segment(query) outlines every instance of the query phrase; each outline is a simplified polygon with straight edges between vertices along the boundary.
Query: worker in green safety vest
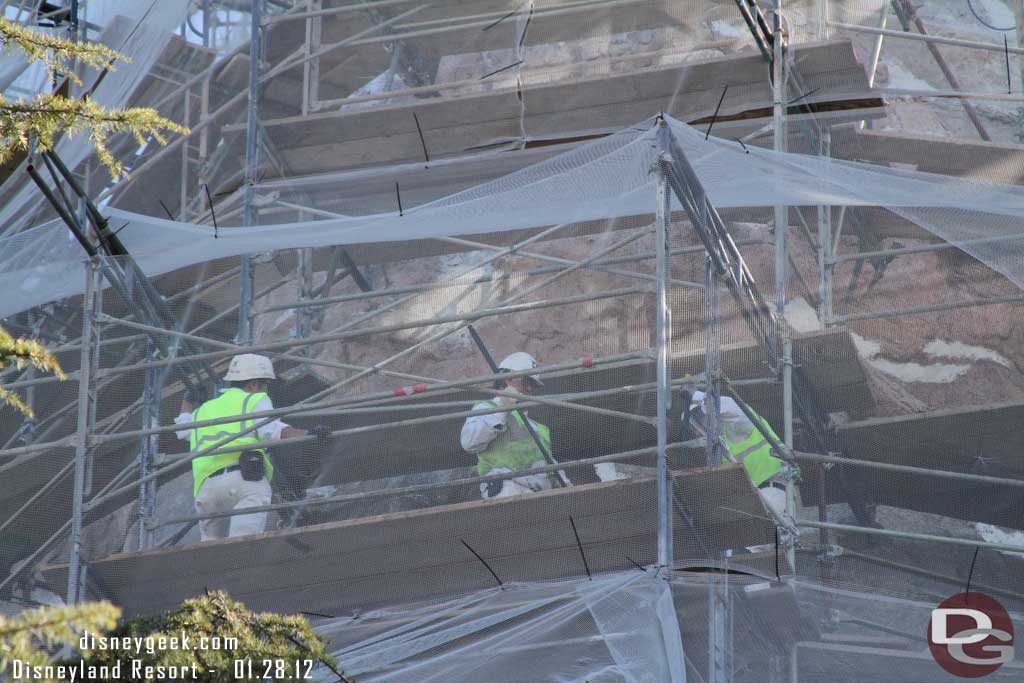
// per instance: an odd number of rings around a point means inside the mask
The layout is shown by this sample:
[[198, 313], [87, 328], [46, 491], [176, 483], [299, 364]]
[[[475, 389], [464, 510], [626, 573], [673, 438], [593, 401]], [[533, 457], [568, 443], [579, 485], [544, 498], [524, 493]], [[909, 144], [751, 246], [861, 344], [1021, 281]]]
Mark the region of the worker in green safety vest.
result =
[[[274, 473], [273, 465], [264, 449], [247, 449], [247, 445], [262, 441], [303, 436], [311, 433], [324, 438], [330, 433], [324, 426], [309, 431], [292, 427], [277, 419], [261, 424], [268, 418], [248, 418], [250, 414], [274, 409], [267, 392], [268, 382], [276, 378], [270, 358], [254, 354], [241, 354], [233, 357], [224, 379], [229, 385], [215, 398], [195, 405], [194, 397], [186, 395], [175, 423], [180, 424], [238, 417], [236, 421], [184, 429], [176, 432], [179, 439], [189, 441], [191, 451], [199, 451], [219, 443], [234, 434], [239, 435], [216, 449], [232, 448], [232, 451], [199, 457], [192, 460], [196, 512], [201, 515], [269, 505], [272, 497], [270, 482]], [[265, 526], [267, 513], [263, 511], [222, 517], [200, 519], [199, 524], [201, 541], [261, 533]], [[258, 429], [242, 434], [258, 424]]]
[[[464, 450], [477, 456], [477, 471], [481, 476], [525, 470], [548, 465], [543, 454], [525, 426], [525, 411], [514, 411], [515, 399], [503, 396], [475, 404], [474, 410], [504, 409], [500, 412], [471, 416], [465, 421], [461, 433], [461, 444]], [[541, 473], [481, 483], [481, 495], [485, 498], [503, 497], [550, 489], [552, 479], [546, 474]], [[499, 371], [514, 372], [535, 368], [538, 364], [533, 356], [524, 352], [516, 352], [505, 358], [499, 366]], [[509, 391], [514, 391], [527, 396], [533, 393], [543, 384], [538, 376], [524, 375], [500, 383]], [[551, 453], [551, 438], [549, 427], [527, 417], [547, 451]]]
[[[781, 442], [767, 421], [755, 413], [762, 427], [756, 427], [731, 397], [719, 397], [719, 407], [722, 440], [734, 460], [742, 463], [753, 484], [757, 487], [763, 501], [781, 516], [786, 509], [786, 483], [781, 475], [782, 461], [772, 453], [772, 448], [761, 429], [766, 430], [776, 442]], [[692, 395], [690, 413], [694, 420], [702, 423], [709, 410], [706, 394], [701, 391], [694, 391]]]

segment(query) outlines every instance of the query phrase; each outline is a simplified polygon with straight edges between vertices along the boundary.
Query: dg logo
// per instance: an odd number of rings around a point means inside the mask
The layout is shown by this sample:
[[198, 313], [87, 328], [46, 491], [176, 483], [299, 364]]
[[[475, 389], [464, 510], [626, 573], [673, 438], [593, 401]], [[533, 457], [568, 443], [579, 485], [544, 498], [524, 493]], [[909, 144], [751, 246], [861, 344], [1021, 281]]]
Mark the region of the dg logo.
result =
[[931, 653], [938, 664], [949, 673], [964, 678], [979, 678], [993, 673], [1014, 656], [1014, 631], [1010, 616], [1000, 603], [987, 595], [975, 592], [957, 594], [947, 599], [932, 611], [928, 629], [928, 640]]

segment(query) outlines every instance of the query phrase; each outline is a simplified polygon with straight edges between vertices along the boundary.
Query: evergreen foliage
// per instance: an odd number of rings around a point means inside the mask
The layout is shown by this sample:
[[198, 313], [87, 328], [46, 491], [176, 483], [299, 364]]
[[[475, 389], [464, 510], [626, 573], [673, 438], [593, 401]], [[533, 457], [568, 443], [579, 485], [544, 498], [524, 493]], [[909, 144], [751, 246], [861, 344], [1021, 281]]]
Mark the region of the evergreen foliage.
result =
[[[28, 149], [30, 140], [34, 140], [39, 150], [49, 150], [62, 133], [72, 136], [86, 130], [100, 160], [115, 178], [123, 175], [123, 165], [112, 155], [106, 143], [113, 133], [130, 133], [141, 146], [150, 136], [161, 144], [166, 144], [166, 132], [187, 133], [188, 129], [159, 115], [155, 109], [135, 107], [109, 110], [86, 97], [69, 98], [58, 92], [41, 94], [29, 100], [12, 101], [0, 96], [0, 137], [4, 141], [0, 150], [0, 163], [6, 162], [15, 151]], [[129, 62], [126, 57], [103, 45], [74, 41], [33, 31], [13, 21], [0, 17], [0, 40], [8, 49], [15, 47], [24, 51], [32, 61], [41, 61], [51, 75], [60, 73], [78, 86], [82, 81], [69, 66], [75, 60], [94, 68], [114, 70], [116, 61]]]
[[[65, 376], [54, 355], [47, 350], [41, 343], [33, 339], [15, 338], [0, 327], [0, 368], [13, 364], [20, 368], [27, 366], [31, 366], [43, 371], [55, 372], [62, 380]], [[0, 386], [0, 402], [5, 402], [31, 417], [33, 412], [21, 399], [18, 395]]]
[[[86, 131], [99, 159], [115, 178], [123, 174], [123, 167], [106, 146], [110, 136], [116, 133], [130, 133], [141, 146], [150, 138], [165, 145], [167, 132], [188, 133], [188, 129], [159, 115], [155, 109], [146, 108], [108, 109], [86, 97], [70, 98], [58, 92], [40, 94], [31, 99], [12, 101], [0, 95], [0, 164], [9, 160], [16, 151], [27, 150], [32, 140], [40, 151], [52, 148], [62, 134], [75, 135]], [[104, 45], [72, 40], [35, 31], [0, 16], [0, 42], [7, 51], [14, 49], [23, 51], [29, 60], [43, 63], [51, 77], [59, 73], [78, 86], [81, 80], [71, 67], [75, 62], [97, 69], [115, 69], [115, 61], [130, 62], [128, 58]], [[0, 328], [0, 369], [13, 363], [19, 367], [30, 365], [40, 370], [54, 372], [63, 380], [64, 375], [55, 357], [36, 340], [13, 337]], [[6, 403], [31, 417], [32, 412], [19, 396], [0, 385], [0, 403]]]
[[[136, 618], [117, 625], [121, 610], [103, 601], [70, 607], [47, 607], [25, 612], [14, 618], [0, 617], [0, 681], [13, 673], [16, 659], [35, 668], [43, 676], [32, 680], [60, 682], [58, 667], [79, 667], [86, 672], [120, 671], [120, 676], [95, 677], [90, 680], [127, 680], [140, 673], [144, 679], [181, 678], [177, 674], [188, 672], [185, 679], [207, 683], [226, 681], [302, 680], [311, 672], [325, 666], [342, 682], [353, 683], [336, 668], [336, 660], [327, 653], [325, 644], [303, 617], [252, 612], [220, 590], [185, 601], [178, 610], [150, 618]], [[122, 643], [129, 637], [133, 647], [111, 647], [111, 643]], [[61, 657], [67, 645], [73, 656]]]

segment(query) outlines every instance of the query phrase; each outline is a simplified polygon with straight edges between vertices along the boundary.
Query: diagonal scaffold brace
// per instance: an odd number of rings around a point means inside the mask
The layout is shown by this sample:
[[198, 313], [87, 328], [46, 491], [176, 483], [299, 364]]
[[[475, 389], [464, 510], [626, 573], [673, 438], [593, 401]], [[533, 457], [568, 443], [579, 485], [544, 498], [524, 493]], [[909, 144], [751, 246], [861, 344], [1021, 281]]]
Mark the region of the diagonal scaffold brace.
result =
[[[55, 184], [56, 190], [52, 189], [33, 164], [28, 165], [27, 172], [90, 258], [98, 259], [103, 276], [131, 308], [139, 318], [153, 325], [176, 331], [181, 327], [176, 317], [139, 267], [126, 247], [93, 202], [86, 194], [76, 178], [54, 151], [47, 150], [39, 153]], [[178, 377], [188, 389], [215, 383], [216, 379], [212, 369], [202, 363], [184, 362], [175, 366]], [[182, 350], [188, 356], [196, 352], [188, 341], [168, 340], [165, 336], [153, 334], [150, 339], [163, 358], [174, 359]], [[73, 199], [77, 199], [84, 210], [86, 221], [79, 220]], [[61, 185], [62, 179], [74, 196], [70, 198]], [[88, 234], [90, 225], [95, 239]]]
[[[711, 264], [725, 283], [757, 341], [765, 350], [771, 371], [782, 374], [786, 362], [781, 333], [784, 324], [764, 298], [715, 207], [709, 200], [697, 175], [667, 124], [662, 123], [659, 140], [662, 153], [660, 160], [670, 187], [684, 209], [708, 254]], [[800, 366], [799, 359], [788, 360], [792, 364], [793, 402], [796, 416], [807, 431], [813, 449], [822, 455], [835, 451], [834, 439], [827, 426], [829, 420], [817, 400], [810, 380]], [[860, 492], [846, 476], [843, 470], [839, 470], [839, 482], [859, 522], [871, 526], [870, 513]]]
[[[729, 232], [667, 124], [661, 120], [658, 132], [661, 154], [658, 161], [672, 191], [682, 206], [708, 255], [708, 265], [726, 285], [757, 342], [765, 350], [771, 370], [781, 375], [786, 362], [781, 331], [783, 323], [764, 298]], [[812, 389], [807, 381], [797, 382], [793, 396], [794, 406], [802, 421], [809, 429], [820, 450], [827, 453], [827, 437], [816, 404], [807, 394]], [[771, 440], [772, 448], [780, 458], [787, 463], [792, 461], [791, 454], [776, 441]], [[792, 476], [797, 476], [795, 468], [787, 467], [786, 471]]]
[[[667, 125], [663, 125], [664, 147], [667, 153], [660, 161], [664, 168], [670, 186], [689, 217], [710, 258], [712, 264], [724, 281], [756, 340], [766, 352], [769, 366], [776, 373], [782, 373], [784, 359], [781, 331], [784, 324], [765, 300], [719, 214], [708, 198], [695, 172]], [[814, 398], [810, 383], [797, 366], [794, 370], [794, 404], [799, 418], [808, 430], [818, 450], [828, 452], [828, 437], [822, 412]]]

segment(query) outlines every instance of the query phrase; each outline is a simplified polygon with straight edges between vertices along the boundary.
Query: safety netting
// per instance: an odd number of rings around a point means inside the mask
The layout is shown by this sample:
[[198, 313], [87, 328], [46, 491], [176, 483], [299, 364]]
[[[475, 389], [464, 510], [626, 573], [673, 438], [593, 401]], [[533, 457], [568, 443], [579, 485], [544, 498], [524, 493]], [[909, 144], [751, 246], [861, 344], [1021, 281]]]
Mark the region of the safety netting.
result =
[[[87, 76], [81, 89], [105, 104], [151, 106], [193, 129], [164, 145], [113, 138], [112, 149], [131, 175], [113, 180], [82, 138], [61, 141], [56, 150], [78, 187], [37, 155], [34, 166], [74, 210], [59, 216], [17, 159], [0, 187], [0, 315], [7, 330], [42, 338], [69, 374], [65, 382], [29, 369], [5, 368], [0, 377], [35, 410], [31, 418], [4, 407], [0, 419], [0, 598], [13, 606], [105, 597], [135, 615], [166, 610], [207, 589], [222, 588], [253, 608], [305, 614], [329, 640], [343, 670], [356, 681], [883, 681], [953, 680], [927, 648], [931, 609], [958, 592], [981, 592], [1001, 602], [1016, 626], [1024, 613], [1022, 492], [1024, 201], [1018, 109], [1020, 47], [954, 3], [784, 2], [786, 105], [778, 110], [757, 10], [771, 23], [771, 7], [751, 3], [601, 0], [451, 3], [396, 0], [225, 3], [211, 2], [95, 3], [83, 32], [130, 55], [133, 64]], [[214, 449], [230, 455], [239, 407], [274, 469], [267, 480], [193, 470]], [[231, 359], [246, 352], [265, 356], [275, 369], [265, 395], [229, 385]], [[18, 62], [8, 94], [48, 87]], [[998, 2], [975, 2], [971, 9], [993, 26], [1007, 20]], [[1016, 681], [1021, 665], [1007, 662], [991, 678]]]

